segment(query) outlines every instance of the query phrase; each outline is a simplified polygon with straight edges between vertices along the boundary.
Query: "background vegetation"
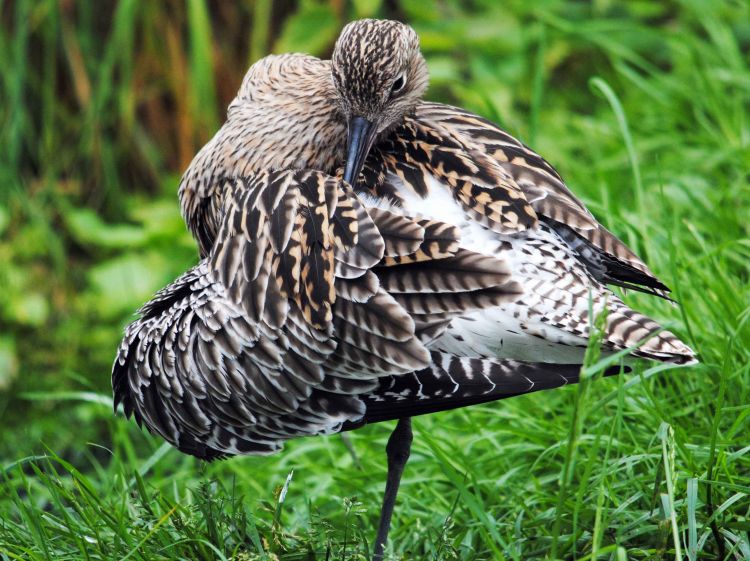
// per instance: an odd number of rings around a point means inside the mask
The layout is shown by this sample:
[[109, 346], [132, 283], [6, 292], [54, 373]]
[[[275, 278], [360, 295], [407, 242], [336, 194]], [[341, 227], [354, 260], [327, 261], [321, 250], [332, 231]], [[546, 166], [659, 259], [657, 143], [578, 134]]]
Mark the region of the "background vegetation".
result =
[[340, 436], [298, 440], [275, 457], [238, 459], [206, 465], [182, 455], [111, 412], [109, 370], [122, 330], [136, 308], [154, 292], [196, 261], [196, 250], [179, 218], [176, 191], [179, 176], [199, 147], [213, 134], [248, 65], [267, 52], [305, 51], [326, 57], [341, 26], [350, 19], [372, 15], [406, 20], [419, 31], [433, 80], [428, 98], [460, 104], [500, 123], [551, 160], [603, 223], [634, 247], [675, 291], [680, 308], [639, 295], [626, 295], [632, 304], [667, 322], [700, 353], [702, 364], [682, 371], [644, 364], [629, 378], [593, 380], [583, 385], [416, 420], [416, 447], [407, 470], [392, 535], [392, 556], [407, 559], [679, 559], [750, 558], [750, 328], [750, 186], [750, 9], [744, 0], [614, 1], [382, 0], [274, 2], [16, 0], [0, 5], [0, 559], [363, 559], [369, 549], [385, 474], [383, 448], [391, 426], [371, 426], [351, 434], [352, 454]]

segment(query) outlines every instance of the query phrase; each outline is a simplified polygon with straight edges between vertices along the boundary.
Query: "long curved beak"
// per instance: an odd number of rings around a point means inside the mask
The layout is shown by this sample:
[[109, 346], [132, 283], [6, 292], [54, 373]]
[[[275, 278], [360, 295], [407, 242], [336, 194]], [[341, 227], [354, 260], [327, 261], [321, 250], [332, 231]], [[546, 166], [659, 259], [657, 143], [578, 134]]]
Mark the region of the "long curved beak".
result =
[[371, 121], [359, 116], [351, 117], [348, 125], [347, 151], [344, 176], [344, 180], [352, 186], [359, 175], [376, 136], [377, 129]]

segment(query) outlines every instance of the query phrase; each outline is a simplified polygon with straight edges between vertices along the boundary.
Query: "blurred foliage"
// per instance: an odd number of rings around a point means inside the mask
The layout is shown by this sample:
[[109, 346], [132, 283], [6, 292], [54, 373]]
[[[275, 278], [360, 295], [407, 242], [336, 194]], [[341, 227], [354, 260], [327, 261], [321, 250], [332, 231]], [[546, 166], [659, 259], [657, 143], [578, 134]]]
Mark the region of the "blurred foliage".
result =
[[[19, 0], [0, 2], [0, 249], [0, 462], [8, 463], [51, 447], [74, 466], [105, 461], [82, 444], [90, 440], [126, 454], [131, 466], [152, 453], [159, 444], [145, 436], [133, 436], [101, 406], [101, 394], [109, 395], [109, 370], [123, 327], [148, 296], [196, 262], [197, 252], [180, 218], [175, 194], [180, 175], [201, 145], [213, 135], [249, 64], [269, 52], [301, 51], [327, 57], [342, 25], [357, 17], [390, 17], [409, 22], [419, 33], [432, 77], [428, 98], [459, 104], [499, 123], [554, 163], [600, 219], [639, 252], [673, 287], [684, 307], [671, 311], [648, 299], [637, 300], [644, 310], [673, 318], [677, 328], [701, 353], [703, 366], [665, 381], [644, 377], [645, 404], [638, 403], [637, 415], [675, 424], [682, 471], [701, 478], [701, 494], [715, 462], [723, 466], [717, 477], [747, 487], [747, 461], [737, 451], [747, 430], [750, 275], [749, 203], [750, 135], [750, 9], [744, 0], [616, 1], [528, 0], [330, 0], [220, 2], [203, 0], [136, 1]], [[747, 493], [727, 505], [722, 517], [747, 530]], [[535, 495], [540, 515], [528, 528], [545, 535], [554, 505]], [[523, 406], [554, 419], [544, 400], [566, 404], [564, 396], [531, 398]], [[716, 411], [717, 388], [728, 386], [726, 417]], [[473, 544], [483, 536], [466, 522], [461, 540]], [[483, 431], [487, 421], [473, 425], [457, 412], [467, 434]], [[360, 475], [352, 478], [374, 496], [376, 484]], [[440, 477], [458, 477], [445, 460]], [[445, 555], [464, 546], [452, 543], [440, 550]], [[440, 454], [440, 446], [430, 444], [424, 454]], [[557, 434], [549, 427], [537, 426], [537, 434]], [[168, 488], [171, 467], [159, 473]], [[631, 437], [636, 450], [648, 436]], [[641, 544], [636, 530], [627, 538]], [[159, 515], [171, 507], [160, 502]]]

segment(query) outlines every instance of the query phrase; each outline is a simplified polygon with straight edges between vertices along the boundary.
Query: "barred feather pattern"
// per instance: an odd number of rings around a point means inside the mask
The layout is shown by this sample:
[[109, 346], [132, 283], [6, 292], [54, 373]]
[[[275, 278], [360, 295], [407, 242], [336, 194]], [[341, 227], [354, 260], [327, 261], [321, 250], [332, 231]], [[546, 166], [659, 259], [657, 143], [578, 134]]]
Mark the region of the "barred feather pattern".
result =
[[[158, 294], [140, 310], [141, 317], [128, 327], [113, 368], [112, 380], [117, 404], [121, 402], [127, 415], [187, 453], [209, 459], [228, 455], [274, 453], [288, 437], [331, 433], [368, 421], [366, 396], [380, 402], [381, 377], [401, 377], [431, 367], [433, 361], [410, 310], [443, 310], [447, 317], [483, 307], [488, 300], [511, 301], [521, 292], [502, 261], [457, 248], [450, 234], [456, 232], [438, 223], [380, 209], [367, 210], [344, 182], [319, 172], [286, 170], [260, 174], [246, 180], [233, 180], [226, 186], [219, 236], [210, 255]], [[432, 396], [429, 385], [422, 384], [414, 399], [433, 399], [429, 408], [449, 408], [464, 390], [449, 393], [438, 383]], [[396, 266], [387, 258], [420, 254], [420, 260]], [[506, 376], [515, 366], [496, 363]], [[519, 388], [526, 388], [527, 380], [518, 377]], [[379, 408], [378, 419], [387, 414]]]
[[[489, 121], [459, 108], [442, 104], [425, 102], [417, 107], [413, 120], [439, 137], [451, 137], [457, 140], [464, 150], [472, 150], [492, 158], [510, 177], [509, 181], [520, 191], [535, 213], [561, 232], [568, 242], [574, 245], [588, 263], [597, 264], [603, 268], [599, 271], [592, 269], [601, 281], [616, 284], [626, 283], [627, 288], [646, 291], [665, 298], [669, 290], [649, 269], [645, 263], [621, 241], [598, 222], [583, 204], [568, 188], [559, 174], [550, 164], [528, 147]], [[423, 164], [426, 168], [428, 158], [422, 157]], [[406, 127], [414, 127], [407, 120]]]
[[[547, 364], [543, 364], [509, 360], [503, 361], [488, 359], [464, 357], [433, 351], [431, 367], [408, 375], [379, 378], [376, 389], [362, 396], [367, 409], [367, 422], [378, 422], [402, 417], [433, 413], [444, 410], [449, 402], [451, 408], [470, 406], [533, 392], [561, 387], [579, 382], [580, 370], [579, 365], [558, 365], [553, 369]], [[627, 371], [627, 368], [610, 368], [604, 375], [612, 375]], [[345, 423], [344, 429], [358, 428], [359, 423]]]
[[[423, 198], [407, 185], [400, 186], [401, 204], [408, 209], [420, 208], [425, 217], [448, 224], [459, 224], [460, 246], [476, 255], [502, 259], [506, 263], [508, 274], [523, 288], [517, 299], [499, 302], [487, 297], [479, 308], [462, 310], [460, 317], [446, 317], [448, 299], [438, 303], [430, 301], [429, 292], [404, 299], [403, 304], [422, 328], [420, 313], [435, 323], [449, 320], [449, 326], [435, 337], [429, 336], [430, 347], [461, 356], [495, 357], [575, 363], [582, 360], [594, 318], [606, 310], [608, 318], [603, 344], [604, 350], [613, 352], [637, 347], [633, 355], [680, 364], [694, 362], [693, 351], [673, 334], [645, 316], [629, 308], [603, 284], [592, 263], [586, 261], [555, 227], [543, 220], [535, 228], [515, 233], [499, 233], [485, 224], [471, 219], [469, 212], [455, 197], [450, 186], [430, 177], [427, 184], [428, 196]], [[400, 178], [392, 176], [390, 181], [398, 188]]]
[[[289, 438], [348, 430], [367, 423], [445, 410], [573, 383], [590, 334], [591, 312], [608, 311], [604, 352], [636, 347], [635, 355], [681, 365], [695, 361], [693, 351], [654, 321], [629, 308], [605, 286], [612, 284], [667, 297], [668, 289], [629, 248], [598, 223], [549, 163], [491, 122], [456, 107], [420, 101], [428, 80], [415, 31], [399, 23], [368, 20], [348, 25], [334, 49], [333, 63], [304, 55], [272, 55], [251, 66], [219, 132], [195, 157], [179, 184], [182, 214], [198, 244], [201, 261], [149, 301], [125, 333], [111, 373], [116, 401], [141, 424], [187, 453], [208, 459], [230, 455], [274, 453]], [[348, 118], [355, 114], [376, 123], [379, 136], [355, 185], [341, 181]], [[395, 80], [402, 80], [402, 89], [394, 94]]]
[[[370, 159], [364, 176], [381, 178], [381, 184], [370, 189], [371, 196], [383, 198], [387, 191], [399, 205], [426, 218], [460, 227], [460, 246], [479, 254], [505, 258], [515, 279], [524, 287], [524, 294], [510, 303], [485, 301], [483, 308], [454, 319], [423, 295], [402, 302], [424, 330], [424, 339], [446, 351], [473, 356], [554, 360], [562, 362], [581, 361], [593, 319], [588, 309], [591, 296], [595, 315], [606, 309], [610, 313], [604, 345], [606, 350], [615, 351], [638, 346], [633, 355], [682, 364], [694, 362], [692, 350], [655, 322], [629, 308], [606, 287], [608, 283], [668, 298], [667, 287], [652, 275], [641, 261], [624, 245], [595, 221], [582, 204], [574, 198], [552, 167], [512, 137], [465, 112], [437, 104], [422, 104], [396, 131], [392, 138], [380, 144]], [[482, 191], [491, 198], [467, 205], [466, 190], [456, 189], [456, 169], [479, 184], [494, 183], [503, 188]], [[530, 204], [529, 212], [512, 212], [513, 224], [500, 224], [491, 205], [513, 199], [516, 205]], [[533, 203], [533, 190], [520, 180], [532, 167], [537, 172], [534, 189], [545, 191], [544, 197], [557, 211]], [[431, 334], [430, 327], [446, 320], [450, 325], [442, 339]], [[484, 158], [470, 157], [474, 169], [464, 168], [464, 159], [479, 152]], [[468, 198], [476, 202], [480, 200], [475, 190]], [[524, 224], [517, 216], [534, 216]]]
[[523, 193], [509, 175], [487, 155], [463, 143], [448, 130], [439, 131], [416, 119], [406, 119], [396, 132], [379, 146], [375, 156], [388, 171], [396, 175], [418, 195], [427, 196], [429, 178], [435, 178], [451, 187], [456, 198], [469, 213], [485, 220], [490, 227], [501, 233], [519, 231], [535, 227], [537, 220], [536, 214], [526, 200]]

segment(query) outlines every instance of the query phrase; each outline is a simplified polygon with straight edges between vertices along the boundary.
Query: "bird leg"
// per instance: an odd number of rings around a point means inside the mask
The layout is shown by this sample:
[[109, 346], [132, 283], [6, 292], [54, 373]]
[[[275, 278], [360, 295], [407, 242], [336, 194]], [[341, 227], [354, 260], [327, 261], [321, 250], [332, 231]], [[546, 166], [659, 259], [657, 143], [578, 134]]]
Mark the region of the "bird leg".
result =
[[400, 482], [404, 468], [409, 458], [413, 436], [410, 416], [399, 420], [388, 441], [386, 448], [388, 471], [383, 501], [372, 561], [381, 561], [383, 557], [383, 552], [387, 539]]

